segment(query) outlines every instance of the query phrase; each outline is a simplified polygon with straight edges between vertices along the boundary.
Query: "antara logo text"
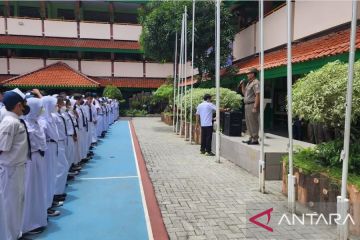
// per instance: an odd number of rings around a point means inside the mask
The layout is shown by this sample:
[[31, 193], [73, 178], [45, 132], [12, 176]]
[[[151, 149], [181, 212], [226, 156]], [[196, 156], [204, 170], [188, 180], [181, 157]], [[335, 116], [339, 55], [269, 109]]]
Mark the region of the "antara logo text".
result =
[[[283, 214], [277, 224], [279, 226], [283, 224], [290, 225], [320, 225], [318, 224], [326, 225], [330, 225], [334, 224], [339, 225], [344, 225], [348, 223], [355, 225], [354, 221], [350, 214], [347, 214], [343, 220], [340, 214], [336, 213], [331, 213], [327, 215], [315, 213], [306, 213], [301, 215], [291, 214]], [[271, 212], [273, 211], [273, 207], [264, 211], [249, 218], [249, 221], [258, 226], [270, 232], [273, 232], [273, 228], [268, 225], [271, 219]], [[266, 215], [267, 216], [267, 220], [266, 224], [258, 221], [259, 218]], [[307, 222], [304, 220], [308, 219], [311, 221]]]

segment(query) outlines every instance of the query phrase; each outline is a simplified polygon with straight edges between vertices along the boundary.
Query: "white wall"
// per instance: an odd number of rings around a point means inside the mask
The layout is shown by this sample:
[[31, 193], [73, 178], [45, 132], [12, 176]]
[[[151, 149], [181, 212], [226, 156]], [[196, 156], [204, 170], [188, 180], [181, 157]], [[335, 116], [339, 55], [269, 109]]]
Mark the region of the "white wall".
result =
[[[351, 21], [351, 1], [343, 1], [337, 0], [331, 1], [317, 0], [311, 1], [295, 1], [294, 24], [294, 40], [306, 37], [311, 35]], [[264, 18], [264, 50], [268, 50], [287, 43], [287, 10], [285, 6]], [[236, 33], [233, 48], [234, 61], [251, 55], [259, 51], [259, 38], [260, 34], [259, 23], [255, 23], [237, 34]], [[256, 50], [254, 52], [254, 45], [256, 46]], [[256, 35], [254, 38], [254, 30]]]
[[5, 34], [5, 19], [2, 17], [0, 17], [0, 34]]
[[[287, 11], [286, 7], [282, 7], [282, 8], [275, 12], [275, 14], [272, 14], [268, 16], [264, 19], [264, 48], [265, 50], [273, 48], [281, 45], [286, 43], [287, 41]], [[260, 35], [260, 25], [258, 22], [256, 25], [256, 51], [257, 53], [260, 49], [260, 41], [259, 43]]]
[[90, 76], [111, 76], [111, 62], [107, 62], [103, 61], [104, 62], [98, 61], [81, 61], [81, 65], [82, 73], [83, 73]]
[[0, 58], [0, 74], [7, 74], [7, 58]]
[[233, 45], [233, 52], [234, 60], [237, 60], [247, 56], [249, 56], [255, 53], [254, 49], [255, 47], [255, 32], [256, 30], [255, 25], [251, 25], [251, 26], [236, 34], [235, 37]]
[[341, 24], [351, 21], [352, 5], [351, 1], [344, 1], [346, 0], [338, 1], [321, 1], [296, 1], [295, 6], [294, 35], [294, 39], [298, 39], [318, 32]]
[[56, 37], [60, 37], [77, 38], [77, 22], [63, 21], [45, 20], [44, 22], [45, 36]]
[[79, 70], [78, 67], [78, 61], [76, 60], [61, 60], [51, 59], [47, 59], [46, 62], [47, 66], [60, 61], [67, 64], [68, 65], [72, 68], [77, 71]]
[[114, 24], [113, 27], [113, 38], [116, 40], [122, 40], [135, 41], [139, 41], [140, 36], [142, 29], [142, 27], [138, 25], [128, 25]]
[[165, 78], [173, 75], [173, 64], [171, 63], [164, 64], [154, 63], [146, 63], [146, 77], [161, 78]]
[[143, 63], [141, 62], [115, 62], [114, 65], [114, 76], [119, 77], [143, 77]]
[[80, 37], [83, 38], [103, 39], [110, 39], [110, 26], [109, 24], [93, 23], [89, 23], [81, 22], [80, 25]]
[[8, 34], [13, 35], [21, 35], [38, 36], [42, 36], [42, 25], [41, 20], [29, 19], [23, 19], [9, 18], [7, 19], [8, 23]]
[[24, 74], [41, 68], [45, 65], [43, 65], [43, 60], [41, 59], [24, 59], [10, 58], [10, 74]]

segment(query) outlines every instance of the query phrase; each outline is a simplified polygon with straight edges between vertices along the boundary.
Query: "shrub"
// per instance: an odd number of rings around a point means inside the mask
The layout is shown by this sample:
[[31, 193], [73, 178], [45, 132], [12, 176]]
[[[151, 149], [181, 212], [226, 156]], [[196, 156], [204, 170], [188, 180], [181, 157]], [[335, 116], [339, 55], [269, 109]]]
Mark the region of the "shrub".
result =
[[[335, 61], [327, 64], [318, 70], [310, 72], [310, 73], [296, 82], [293, 87], [293, 110], [295, 114], [313, 123], [320, 123], [330, 127], [342, 129], [344, 125], [345, 115], [345, 109], [348, 69], [348, 65], [339, 61]], [[359, 119], [360, 115], [360, 63], [359, 61], [355, 63], [355, 72], [353, 88], [353, 100], [352, 119], [354, 123]]]
[[164, 84], [158, 88], [153, 95], [151, 103], [155, 105], [158, 104], [167, 105], [172, 103], [173, 101], [173, 93], [174, 95], [173, 89], [173, 85], [168, 84]]
[[[238, 110], [241, 108], [242, 102], [242, 96], [233, 91], [230, 90], [226, 88], [220, 88], [220, 107], [223, 108], [230, 108], [234, 110]], [[216, 90], [215, 88], [207, 89], [200, 88], [197, 88], [193, 89], [193, 115], [196, 111], [196, 107], [203, 101], [204, 94], [209, 94], [212, 96], [212, 100], [215, 104], [216, 96]], [[188, 89], [186, 99], [184, 96], [181, 102], [184, 107], [185, 103], [185, 98], [187, 102], [187, 110], [189, 114], [190, 112], [190, 100], [191, 102], [190, 89], [189, 91]]]
[[147, 111], [143, 110], [133, 109], [129, 109], [131, 110], [125, 110], [124, 115], [128, 117], [143, 117], [147, 115], [148, 114]]
[[123, 98], [122, 94], [119, 88], [116, 87], [111, 85], [107, 85], [109, 86], [106, 86], [103, 92], [103, 96], [106, 97], [113, 99], [122, 100]]

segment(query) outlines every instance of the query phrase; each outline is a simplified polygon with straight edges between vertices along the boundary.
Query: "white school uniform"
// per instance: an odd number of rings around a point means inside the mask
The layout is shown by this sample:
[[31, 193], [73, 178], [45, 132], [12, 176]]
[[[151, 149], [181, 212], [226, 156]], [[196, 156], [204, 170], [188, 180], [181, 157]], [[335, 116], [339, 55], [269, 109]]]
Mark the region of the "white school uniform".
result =
[[19, 121], [19, 116], [12, 112], [6, 112], [0, 125], [0, 151], [3, 151], [0, 155], [0, 169], [1, 174], [0, 189], [3, 197], [2, 201], [4, 206], [0, 210], [5, 218], [6, 226], [4, 239], [9, 240], [16, 239], [21, 236], [21, 227], [24, 205], [24, 189], [25, 167], [28, 151], [27, 133], [24, 125]]
[[75, 114], [75, 111], [77, 115], [78, 114], [76, 110], [74, 110], [74, 108], [76, 104], [76, 100], [72, 99], [70, 100], [71, 104], [71, 107], [72, 109], [69, 113], [75, 125], [76, 141], [74, 141], [74, 164], [78, 164], [80, 161], [81, 160], [80, 156], [80, 152], [79, 135], [80, 135], [79, 130], [80, 121], [79, 120]]
[[57, 98], [50, 96], [46, 96], [42, 98], [44, 110], [44, 113], [40, 116], [39, 123], [45, 133], [46, 137], [47, 145], [47, 149], [45, 152], [45, 159], [47, 166], [47, 193], [46, 191], [48, 209], [52, 206], [53, 198], [55, 193], [56, 173], [56, 167], [58, 151], [58, 145], [59, 135], [56, 123], [56, 120], [52, 114], [56, 112]]
[[25, 197], [24, 213], [23, 218], [22, 231], [25, 233], [40, 227], [43, 227], [47, 225], [47, 200], [46, 196], [47, 184], [46, 185], [47, 177], [47, 165], [43, 154], [47, 148], [45, 133], [38, 123], [38, 118], [42, 107], [42, 103], [41, 99], [35, 98], [31, 98], [27, 100], [27, 104], [30, 106], [30, 110], [29, 114], [25, 116], [25, 120], [29, 134], [31, 149], [31, 159], [28, 158], [26, 166]]
[[63, 118], [64, 117], [66, 124], [67, 134], [66, 132], [67, 137], [66, 144], [65, 150], [66, 148], [66, 158], [68, 162], [69, 168], [75, 161], [75, 148], [74, 135], [76, 134], [75, 123], [75, 122], [69, 112], [68, 111], [62, 114]]
[[97, 100], [95, 99], [94, 99], [92, 104], [91, 105], [93, 117], [93, 121], [92, 136], [92, 143], [96, 143], [97, 141], [97, 130], [98, 116], [98, 112], [99, 104]]
[[65, 193], [65, 189], [66, 185], [68, 171], [69, 169], [69, 165], [68, 161], [66, 157], [66, 148], [67, 134], [66, 121], [63, 116], [59, 113], [53, 113], [54, 116], [56, 120], [56, 123], [59, 135], [58, 146], [58, 152], [56, 166], [56, 174], [55, 191], [55, 195], [57, 195]]
[[97, 109], [97, 135], [99, 138], [102, 134], [103, 130], [103, 124], [104, 114], [102, 106], [101, 107], [100, 103]]
[[87, 124], [86, 116], [81, 106], [80, 105], [76, 105], [76, 110], [79, 116], [78, 122], [79, 130], [78, 142], [79, 145], [80, 159], [84, 159], [86, 156], [87, 152], [86, 148]]

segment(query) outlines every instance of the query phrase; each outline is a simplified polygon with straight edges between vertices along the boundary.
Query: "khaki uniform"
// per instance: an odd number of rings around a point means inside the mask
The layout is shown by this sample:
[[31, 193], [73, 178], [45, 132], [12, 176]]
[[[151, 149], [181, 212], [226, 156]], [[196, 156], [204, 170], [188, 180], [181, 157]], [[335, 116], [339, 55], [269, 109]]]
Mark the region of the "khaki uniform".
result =
[[244, 102], [245, 104], [245, 114], [246, 124], [250, 137], [249, 141], [250, 140], [253, 142], [258, 141], [259, 135], [258, 136], [259, 128], [259, 112], [253, 112], [252, 110], [254, 106], [256, 95], [256, 94], [260, 93], [260, 84], [259, 80], [255, 79], [250, 82], [248, 82], [245, 88]]

